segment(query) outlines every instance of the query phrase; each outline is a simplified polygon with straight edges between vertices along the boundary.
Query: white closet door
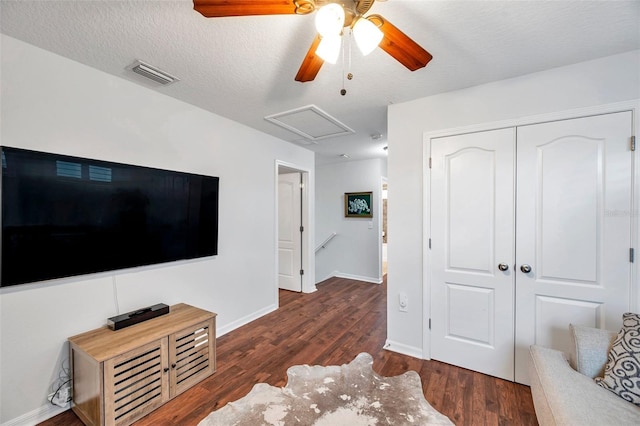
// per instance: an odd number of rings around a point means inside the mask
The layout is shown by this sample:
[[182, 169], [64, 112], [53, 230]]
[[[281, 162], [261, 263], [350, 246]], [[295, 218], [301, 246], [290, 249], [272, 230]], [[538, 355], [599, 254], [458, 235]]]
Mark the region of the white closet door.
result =
[[622, 313], [629, 309], [631, 278], [630, 250], [631, 240], [633, 156], [629, 145], [632, 128], [631, 111], [518, 127], [517, 132], [517, 212], [516, 253], [517, 257], [516, 284], [516, 363], [515, 381], [528, 384], [528, 352], [530, 344], [538, 344], [566, 351], [569, 347], [568, 325], [572, 323], [614, 330], [620, 326]]
[[[431, 143], [432, 170], [431, 179], [431, 356], [435, 359], [513, 381], [514, 363], [514, 285], [514, 195], [515, 129], [503, 129], [484, 132], [433, 139]], [[505, 271], [499, 269], [500, 263], [508, 267]]]

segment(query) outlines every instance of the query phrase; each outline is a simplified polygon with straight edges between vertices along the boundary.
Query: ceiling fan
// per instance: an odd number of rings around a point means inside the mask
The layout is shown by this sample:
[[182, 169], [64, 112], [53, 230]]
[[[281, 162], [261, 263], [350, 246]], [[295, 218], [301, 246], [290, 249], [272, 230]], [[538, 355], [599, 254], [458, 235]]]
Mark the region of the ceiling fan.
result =
[[340, 51], [341, 39], [344, 29], [350, 29], [362, 53], [366, 55], [378, 46], [410, 70], [414, 71], [423, 67], [432, 59], [432, 55], [392, 24], [380, 15], [365, 16], [376, 0], [194, 0], [194, 9], [206, 17], [219, 17], [261, 15], [296, 14], [303, 15], [317, 11], [316, 20], [317, 35], [313, 41], [295, 77], [295, 81], [304, 82], [313, 81], [325, 61], [335, 63]]

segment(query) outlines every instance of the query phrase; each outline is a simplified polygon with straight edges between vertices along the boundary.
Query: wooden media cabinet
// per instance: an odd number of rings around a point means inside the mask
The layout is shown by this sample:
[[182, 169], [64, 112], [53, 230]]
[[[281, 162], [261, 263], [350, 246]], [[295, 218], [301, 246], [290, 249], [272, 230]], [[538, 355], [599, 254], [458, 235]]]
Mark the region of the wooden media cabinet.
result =
[[128, 425], [144, 416], [212, 374], [216, 368], [215, 345], [215, 320], [216, 314], [184, 304], [170, 306], [168, 314], [116, 331], [104, 327], [86, 332], [69, 338], [73, 386], [72, 409], [86, 425]]

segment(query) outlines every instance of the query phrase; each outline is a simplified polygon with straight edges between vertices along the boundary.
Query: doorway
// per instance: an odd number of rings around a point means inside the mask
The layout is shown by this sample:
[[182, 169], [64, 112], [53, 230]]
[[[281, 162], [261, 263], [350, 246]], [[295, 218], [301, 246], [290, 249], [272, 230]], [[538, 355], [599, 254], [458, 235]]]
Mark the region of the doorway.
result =
[[302, 238], [303, 234], [302, 215], [302, 175], [298, 171], [288, 173], [280, 173], [278, 177], [278, 285], [279, 289], [301, 292], [302, 288]]
[[277, 284], [276, 290], [280, 289], [298, 292], [302, 292], [308, 285], [309, 280], [312, 276], [310, 269], [308, 243], [309, 245], [309, 202], [308, 187], [309, 171], [298, 168], [294, 165], [277, 161], [276, 166], [276, 275]]

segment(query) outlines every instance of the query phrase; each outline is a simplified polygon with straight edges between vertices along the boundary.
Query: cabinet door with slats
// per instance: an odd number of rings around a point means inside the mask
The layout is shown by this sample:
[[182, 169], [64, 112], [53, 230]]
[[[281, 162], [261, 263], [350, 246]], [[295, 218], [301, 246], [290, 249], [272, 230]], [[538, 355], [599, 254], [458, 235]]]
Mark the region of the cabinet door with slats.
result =
[[157, 408], [169, 399], [168, 364], [168, 357], [167, 338], [163, 338], [121, 355], [105, 361], [104, 366], [105, 388], [105, 425], [124, 425], [129, 424]]
[[169, 354], [171, 365], [170, 379], [171, 397], [174, 397], [210, 375], [215, 371], [215, 317], [210, 320], [201, 323], [169, 336]]

